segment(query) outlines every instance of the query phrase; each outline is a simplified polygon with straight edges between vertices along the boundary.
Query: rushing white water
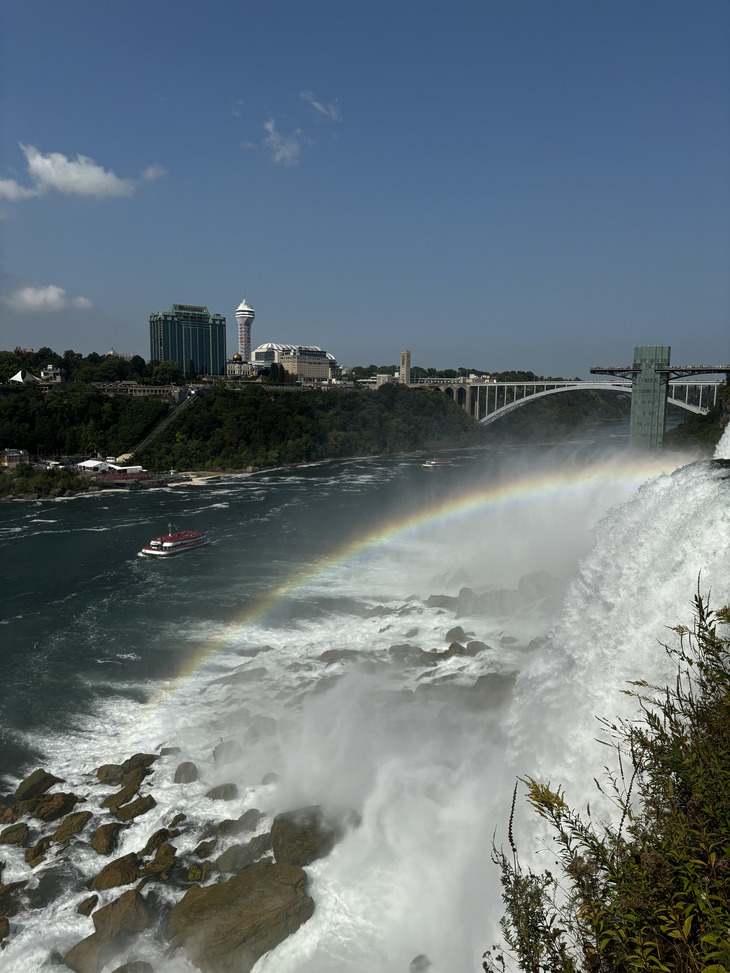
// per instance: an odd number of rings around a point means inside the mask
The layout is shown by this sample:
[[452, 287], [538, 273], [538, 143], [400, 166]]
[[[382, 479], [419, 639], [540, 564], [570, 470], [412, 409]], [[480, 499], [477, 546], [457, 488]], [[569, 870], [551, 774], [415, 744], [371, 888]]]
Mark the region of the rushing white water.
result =
[[[230, 819], [255, 806], [265, 813], [257, 831], [267, 831], [276, 812], [316, 803], [355, 808], [362, 820], [328, 856], [307, 868], [316, 913], [296, 933], [257, 963], [255, 973], [406, 973], [414, 956], [425, 953], [438, 973], [479, 970], [481, 953], [499, 939], [500, 888], [491, 856], [492, 838], [504, 843], [514, 778], [525, 773], [563, 786], [572, 805], [595, 797], [593, 776], [600, 776], [607, 752], [596, 742], [597, 718], [630, 714], [632, 702], [619, 691], [634, 677], [661, 683], [672, 675], [662, 643], [671, 635], [666, 626], [691, 622], [691, 600], [699, 581], [716, 606], [730, 602], [728, 472], [721, 464], [697, 463], [649, 478], [622, 477], [616, 460], [578, 488], [532, 492], [518, 505], [470, 509], [467, 516], [404, 533], [305, 581], [275, 611], [212, 628], [209, 620], [165, 636], [216, 644], [210, 660], [152, 705], [145, 701], [143, 684], [107, 701], [59, 739], [33, 739], [49, 756], [49, 768], [99, 803], [92, 770], [99, 765], [99, 739], [105, 737], [109, 761], [175, 744], [183, 752], [160, 759], [151, 785], [158, 805], [114, 854], [133, 852], [180, 810], [189, 815], [188, 830], [174, 842], [182, 855], [193, 850], [212, 811], [204, 793], [214, 784], [233, 780], [240, 795], [224, 809]], [[0, 963], [6, 973], [31, 973], [47, 963], [49, 947], [62, 953], [92, 930], [74, 908], [89, 893], [74, 892], [44, 911], [19, 921]], [[544, 570], [563, 579], [565, 598], [539, 586], [516, 608], [459, 615], [426, 602], [431, 594], [456, 595], [464, 585], [480, 591], [517, 587], [520, 576]], [[456, 624], [490, 647], [478, 654], [397, 665], [389, 648], [406, 643], [444, 651], [447, 632]], [[157, 973], [187, 973], [194, 968], [181, 951], [168, 956], [152, 933], [103, 968], [109, 973], [128, 958], [148, 959]], [[516, 838], [526, 857], [540, 853], [539, 824], [520, 810]], [[216, 766], [211, 751], [222, 738], [242, 740], [243, 753], [235, 762]], [[183, 758], [197, 762], [201, 777], [193, 784], [173, 784], [174, 769]], [[86, 880], [100, 868], [97, 854], [81, 849], [73, 865]], [[2, 881], [40, 879], [18, 858], [9, 862]], [[488, 681], [495, 675], [516, 677], [513, 692]], [[334, 493], [346, 482], [335, 479], [326, 487]], [[274, 770], [278, 780], [261, 783]]]

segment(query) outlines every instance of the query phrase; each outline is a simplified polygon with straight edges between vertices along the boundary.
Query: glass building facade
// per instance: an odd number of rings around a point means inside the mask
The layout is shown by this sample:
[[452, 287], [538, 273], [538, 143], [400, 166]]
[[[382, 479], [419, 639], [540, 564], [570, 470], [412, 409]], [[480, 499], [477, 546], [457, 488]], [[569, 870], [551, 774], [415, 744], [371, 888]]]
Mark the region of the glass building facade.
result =
[[191, 377], [203, 375], [224, 376], [226, 366], [226, 317], [217, 314], [211, 315], [207, 307], [203, 306], [172, 304], [168, 311], [151, 313], [150, 318], [150, 356], [151, 360], [176, 362], [184, 374]]

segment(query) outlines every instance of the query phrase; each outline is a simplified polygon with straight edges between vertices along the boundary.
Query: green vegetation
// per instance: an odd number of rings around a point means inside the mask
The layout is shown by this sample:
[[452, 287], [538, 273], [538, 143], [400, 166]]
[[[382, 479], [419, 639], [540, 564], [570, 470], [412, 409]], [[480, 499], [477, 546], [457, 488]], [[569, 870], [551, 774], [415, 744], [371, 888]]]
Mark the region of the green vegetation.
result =
[[125, 396], [107, 396], [91, 385], [78, 381], [42, 392], [35, 385], [12, 390], [0, 398], [0, 447], [24, 449], [33, 454], [51, 456], [88, 455], [94, 453], [116, 456], [136, 445], [151, 428], [169, 411], [169, 400], [151, 397], [133, 398]]
[[541, 442], [558, 442], [571, 437], [577, 430], [603, 422], [628, 421], [631, 407], [631, 400], [629, 395], [593, 390], [563, 392], [538, 398], [511, 412], [488, 426], [490, 441], [530, 443]]
[[[728, 972], [730, 963], [730, 639], [717, 634], [717, 625], [730, 622], [730, 608], [714, 612], [697, 592], [693, 630], [676, 627], [677, 645], [666, 650], [678, 666], [676, 681], [666, 688], [638, 682], [628, 692], [639, 704], [641, 717], [635, 722], [603, 723], [615, 750], [616, 768], [607, 772], [607, 786], [600, 788], [616, 805], [618, 826], [597, 822], [588, 811], [586, 820], [568, 806], [562, 790], [526, 777], [528, 801], [551, 826], [557, 847], [558, 876], [549, 871], [537, 874], [521, 868], [510, 825], [510, 855], [495, 847], [493, 856], [501, 871], [505, 914], [501, 926], [515, 966], [530, 973], [575, 973], [583, 968], [596, 973], [632, 973], [636, 971]], [[484, 971], [498, 973], [513, 965], [497, 947], [484, 955]]]
[[0, 498], [7, 499], [13, 497], [32, 497], [43, 498], [61, 496], [95, 489], [88, 479], [81, 474], [64, 468], [46, 469], [36, 469], [25, 463], [21, 463], [10, 473], [0, 474]]
[[142, 384], [184, 384], [184, 378], [177, 363], [152, 361], [148, 363], [140, 356], [134, 356], [128, 361], [113, 354], [103, 355], [92, 353], [85, 357], [71, 350], [65, 351], [62, 356], [46, 346], [36, 351], [27, 351], [17, 348], [13, 351], [0, 351], [0, 383], [4, 383], [20, 370], [29, 372], [38, 378], [43, 367], [50, 365], [62, 369], [67, 382], [106, 383], [132, 381]]
[[671, 449], [698, 446], [711, 455], [720, 439], [727, 423], [730, 419], [730, 386], [725, 386], [720, 403], [704, 415], [696, 415], [692, 414], [676, 427], [666, 432], [664, 441], [665, 447]]
[[299, 391], [253, 385], [230, 391], [221, 383], [194, 406], [184, 410], [175, 421], [134, 458], [148, 469], [244, 469], [251, 466], [283, 465], [359, 455], [384, 454], [431, 448], [437, 443], [453, 447], [471, 445], [484, 441], [484, 431], [441, 392], [427, 390], [416, 392], [399, 385], [386, 385], [377, 390], [316, 389]]

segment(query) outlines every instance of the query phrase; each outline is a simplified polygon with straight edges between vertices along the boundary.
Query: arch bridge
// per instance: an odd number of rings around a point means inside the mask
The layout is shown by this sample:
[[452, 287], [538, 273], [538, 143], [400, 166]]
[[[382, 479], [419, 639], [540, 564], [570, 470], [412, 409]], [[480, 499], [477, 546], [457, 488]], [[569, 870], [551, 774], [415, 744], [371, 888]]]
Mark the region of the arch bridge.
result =
[[450, 380], [422, 380], [412, 385], [437, 387], [457, 403], [464, 410], [482, 424], [490, 423], [538, 398], [573, 391], [598, 390], [630, 395], [632, 399], [630, 434], [630, 445], [645, 448], [660, 448], [663, 441], [667, 403], [693, 413], [705, 414], [718, 403], [725, 380], [709, 379], [690, 380], [693, 375], [714, 375], [730, 372], [730, 366], [694, 366], [670, 367], [668, 347], [642, 346], [636, 348], [633, 365], [613, 368], [591, 367], [591, 373], [616, 376], [611, 380], [568, 381], [496, 382], [464, 379]]

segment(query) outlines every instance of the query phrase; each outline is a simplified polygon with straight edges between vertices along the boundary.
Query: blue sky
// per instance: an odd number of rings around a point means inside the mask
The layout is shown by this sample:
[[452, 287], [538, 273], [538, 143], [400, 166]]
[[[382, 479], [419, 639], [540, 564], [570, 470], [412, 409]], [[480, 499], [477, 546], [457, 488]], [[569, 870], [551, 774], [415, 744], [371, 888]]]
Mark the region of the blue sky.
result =
[[235, 352], [235, 308], [244, 296], [256, 310], [252, 344], [274, 341], [321, 345], [344, 365], [396, 363], [400, 349], [410, 348], [414, 365], [532, 370], [539, 374], [589, 377], [589, 366], [627, 363], [636, 344], [670, 344], [675, 365], [730, 362], [730, 6], [726, 0], [420, 0], [206, 0], [126, 0], [0, 0], [0, 216], [1, 269], [0, 346], [149, 353], [149, 314], [175, 302], [202, 304], [227, 317], [229, 354]]

